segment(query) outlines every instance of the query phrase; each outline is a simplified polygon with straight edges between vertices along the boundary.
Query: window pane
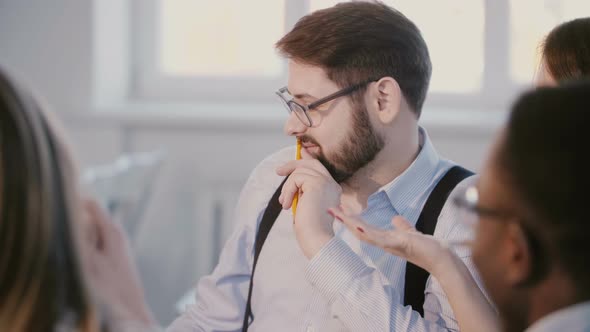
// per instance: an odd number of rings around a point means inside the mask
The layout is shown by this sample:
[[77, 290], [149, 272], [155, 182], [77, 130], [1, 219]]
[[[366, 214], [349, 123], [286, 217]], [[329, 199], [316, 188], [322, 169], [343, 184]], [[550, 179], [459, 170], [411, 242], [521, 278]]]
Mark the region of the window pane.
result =
[[[421, 31], [429, 49], [433, 66], [433, 71], [430, 92], [464, 93], [480, 90], [483, 73], [484, 47], [484, 0], [389, 0], [384, 2], [397, 9], [414, 22]], [[310, 10], [315, 10], [331, 6], [340, 1], [332, 0], [310, 0]]]
[[[284, 33], [285, 19], [285, 2], [276, 0], [258, 0], [255, 7], [251, 2], [240, 0], [218, 0], [214, 1], [198, 0], [160, 0], [160, 31], [159, 60], [162, 71], [166, 74], [176, 75], [227, 76], [259, 76], [276, 77], [280, 75], [282, 70], [282, 63], [275, 51], [273, 45]], [[261, 15], [262, 11], [273, 14]]]
[[510, 5], [511, 37], [510, 61], [511, 67], [511, 75], [514, 80], [523, 83], [530, 83], [533, 79], [535, 73], [540, 62], [539, 46], [542, 40], [550, 30], [560, 23], [576, 18], [590, 16], [590, 1], [586, 0], [511, 0]]

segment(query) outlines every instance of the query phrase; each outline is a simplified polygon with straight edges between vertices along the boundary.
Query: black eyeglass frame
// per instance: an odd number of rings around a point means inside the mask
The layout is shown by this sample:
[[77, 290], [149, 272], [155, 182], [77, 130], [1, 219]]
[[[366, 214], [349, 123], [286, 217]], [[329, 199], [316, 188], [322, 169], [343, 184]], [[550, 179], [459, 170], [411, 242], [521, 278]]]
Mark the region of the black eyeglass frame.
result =
[[[308, 127], [312, 127], [313, 123], [308, 112], [316, 108], [321, 105], [340, 97], [348, 95], [373, 82], [377, 82], [379, 80], [373, 79], [349, 86], [309, 104], [303, 105], [297, 102], [293, 99], [288, 100], [284, 96], [285, 93], [290, 94], [287, 87], [284, 87], [275, 92], [278, 97], [282, 100], [289, 113], [295, 112], [298, 119]], [[302, 109], [304, 117], [303, 119], [301, 114], [297, 111]], [[299, 107], [294, 110], [293, 107]]]
[[[479, 205], [479, 191], [477, 187], [473, 186], [469, 186], [463, 190], [460, 194], [453, 197], [453, 204], [457, 207], [465, 210], [475, 214], [479, 216], [484, 216], [491, 217], [497, 219], [503, 219], [507, 218], [512, 215], [508, 212]], [[469, 191], [475, 191], [476, 195], [468, 195]]]

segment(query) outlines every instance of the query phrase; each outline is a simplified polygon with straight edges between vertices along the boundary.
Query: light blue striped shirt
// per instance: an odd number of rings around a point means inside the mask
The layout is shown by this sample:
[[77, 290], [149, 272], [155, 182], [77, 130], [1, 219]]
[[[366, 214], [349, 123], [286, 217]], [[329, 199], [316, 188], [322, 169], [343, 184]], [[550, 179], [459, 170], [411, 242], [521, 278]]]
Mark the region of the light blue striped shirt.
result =
[[[424, 317], [402, 305], [406, 261], [358, 240], [341, 223], [334, 223], [335, 237], [310, 261], [302, 253], [293, 234], [291, 211], [285, 210], [279, 215], [263, 247], [255, 273], [252, 300], [253, 321], [248, 331], [434, 331], [459, 330], [447, 298], [436, 279], [429, 278], [425, 290]], [[268, 201], [283, 179], [275, 174], [275, 168], [294, 158], [294, 148], [286, 148], [267, 158], [254, 170], [243, 189], [235, 212], [236, 228], [222, 251], [219, 263], [212, 273], [198, 282], [196, 304], [188, 307], [185, 313], [170, 326], [168, 331], [239, 331], [241, 327], [251, 271], [256, 230]], [[453, 163], [438, 156], [425, 131], [421, 129], [423, 145], [416, 159], [405, 172], [370, 196], [362, 216], [368, 223], [383, 228], [391, 228], [391, 218], [398, 214], [415, 224], [430, 192]], [[456, 222], [454, 205], [446, 203], [441, 212], [434, 236], [452, 241], [461, 241], [468, 236], [467, 226]], [[457, 252], [473, 273], [474, 268], [467, 251]], [[460, 183], [456, 190], [472, 182], [471, 178]]]

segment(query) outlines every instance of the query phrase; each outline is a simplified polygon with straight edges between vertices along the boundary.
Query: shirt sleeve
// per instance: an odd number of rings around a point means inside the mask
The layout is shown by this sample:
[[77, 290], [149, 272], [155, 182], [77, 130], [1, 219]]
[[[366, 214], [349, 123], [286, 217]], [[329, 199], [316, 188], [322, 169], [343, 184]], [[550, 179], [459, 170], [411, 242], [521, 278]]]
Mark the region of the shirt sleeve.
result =
[[[433, 278], [429, 278], [425, 290], [424, 317], [412, 310], [411, 306], [405, 306], [398, 300], [402, 298], [398, 285], [391, 285], [386, 277], [379, 271], [367, 265], [345, 242], [338, 238], [332, 238], [311, 261], [306, 272], [306, 277], [318, 291], [322, 293], [331, 307], [331, 313], [333, 317], [339, 319], [349, 330], [356, 331], [458, 331], [458, 326], [446, 295], [442, 290], [440, 284]], [[451, 219], [455, 216], [452, 204], [447, 203], [440, 215], [437, 229], [446, 240], [453, 241], [465, 235], [465, 227], [456, 227], [456, 220]], [[479, 279], [470, 260], [470, 252], [461, 252], [460, 258], [464, 260], [479, 285]]]
[[255, 235], [263, 211], [272, 195], [280, 183], [282, 178], [276, 175], [275, 168], [280, 164], [281, 156], [294, 154], [290, 151], [281, 150], [260, 163], [250, 176], [240, 195], [234, 214], [236, 227], [222, 250], [218, 264], [210, 275], [204, 277], [198, 282], [196, 296], [196, 304], [188, 306], [185, 312], [168, 327], [167, 332], [208, 331], [241, 331], [248, 291], [253, 259]]
[[[430, 276], [426, 284], [424, 310], [425, 318], [432, 321], [436, 321], [452, 330], [459, 330], [458, 324], [455, 318], [447, 296], [436, 278]], [[466, 243], [472, 236], [472, 227], [464, 223], [460, 222], [460, 216], [456, 207], [449, 200], [442, 209], [434, 236], [450, 243]], [[452, 249], [459, 258], [463, 261], [486, 298], [490, 301], [484, 288], [478, 272], [472, 261], [472, 256], [469, 247], [465, 245], [451, 245]], [[463, 190], [466, 187], [475, 183], [478, 177], [474, 176], [461, 182], [454, 190], [449, 197], [453, 197], [455, 192]]]

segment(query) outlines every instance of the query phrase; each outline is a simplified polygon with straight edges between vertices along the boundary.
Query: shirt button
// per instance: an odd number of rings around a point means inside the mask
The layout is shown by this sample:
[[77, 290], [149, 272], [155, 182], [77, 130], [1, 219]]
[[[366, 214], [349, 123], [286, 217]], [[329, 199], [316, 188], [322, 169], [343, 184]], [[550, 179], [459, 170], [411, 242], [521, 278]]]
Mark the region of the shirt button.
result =
[[306, 329], [306, 332], [314, 332], [314, 329], [312, 325], [308, 325]]

